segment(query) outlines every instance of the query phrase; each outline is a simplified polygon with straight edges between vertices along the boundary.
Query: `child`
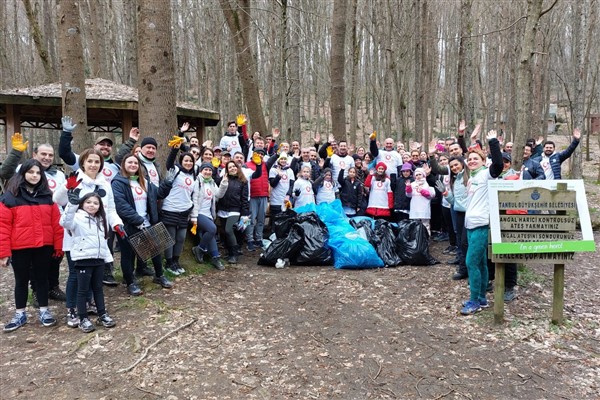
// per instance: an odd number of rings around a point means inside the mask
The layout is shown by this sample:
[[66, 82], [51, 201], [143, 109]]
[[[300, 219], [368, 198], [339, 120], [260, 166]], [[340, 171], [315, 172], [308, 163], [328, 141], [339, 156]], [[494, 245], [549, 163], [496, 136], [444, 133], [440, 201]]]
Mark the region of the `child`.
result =
[[415, 168], [414, 175], [415, 180], [411, 184], [406, 186], [406, 195], [411, 198], [410, 207], [409, 218], [412, 219], [418, 220], [424, 224], [429, 234], [430, 232], [430, 223], [431, 214], [430, 203], [431, 199], [435, 194], [435, 190], [427, 184], [425, 172], [423, 168]]
[[288, 157], [286, 153], [281, 153], [278, 158], [277, 162], [269, 172], [269, 183], [271, 187], [270, 196], [270, 207], [271, 223], [274, 221], [274, 216], [281, 212], [284, 207], [289, 203], [294, 183], [294, 174], [291, 168], [288, 164]]
[[368, 176], [365, 182], [365, 186], [369, 191], [369, 197], [366, 212], [369, 216], [388, 219], [391, 215], [391, 210], [393, 207], [393, 193], [391, 187], [391, 182], [389, 178], [386, 174], [387, 167], [385, 163], [381, 162], [376, 164], [375, 173]]
[[102, 283], [104, 263], [112, 262], [113, 258], [107, 245], [108, 229], [106, 219], [106, 215], [101, 197], [95, 192], [88, 193], [79, 199], [79, 189], [70, 189], [68, 193], [69, 204], [65, 207], [65, 212], [61, 218], [60, 223], [72, 237], [73, 244], [70, 255], [76, 268], [77, 274], [77, 311], [79, 318], [79, 327], [85, 334], [94, 331], [95, 327], [89, 319], [86, 304], [87, 294], [91, 287], [98, 312], [97, 324], [101, 324], [107, 328], [113, 328], [116, 324], [106, 311]]
[[332, 170], [329, 168], [325, 168], [319, 178], [317, 178], [313, 184], [313, 190], [316, 194], [316, 204], [326, 203], [330, 203], [334, 201], [338, 192], [338, 186], [337, 182], [333, 180], [332, 174]]
[[0, 208], [0, 267], [6, 267], [11, 256], [15, 280], [14, 291], [16, 314], [4, 327], [4, 332], [12, 332], [27, 323], [26, 307], [28, 294], [28, 284], [30, 280], [35, 281], [36, 292], [39, 305], [39, 320], [44, 327], [56, 325], [56, 320], [48, 310], [48, 272], [52, 257], [62, 257], [63, 230], [59, 223], [60, 213], [58, 206], [52, 201], [52, 193], [48, 186], [47, 178], [39, 161], [31, 159], [24, 162], [18, 172], [8, 181], [5, 194], [1, 197]]
[[310, 177], [311, 169], [309, 166], [303, 166], [294, 184], [293, 189], [294, 187], [293, 193], [295, 201], [294, 207], [296, 208], [301, 207], [308, 204], [315, 204], [315, 199], [313, 190], [312, 183], [309, 178]]
[[412, 173], [412, 165], [406, 161], [400, 168], [399, 166], [400, 171], [397, 176], [399, 177], [393, 182], [394, 198], [394, 210], [393, 221], [398, 222], [409, 218], [410, 203], [411, 199], [406, 194], [406, 189], [414, 180]]
[[344, 178], [345, 170], [340, 170], [340, 173], [338, 177], [338, 182], [340, 186], [340, 199], [346, 216], [350, 218], [362, 213], [364, 206], [364, 184], [357, 178], [357, 174], [359, 167], [350, 167], [346, 178]]

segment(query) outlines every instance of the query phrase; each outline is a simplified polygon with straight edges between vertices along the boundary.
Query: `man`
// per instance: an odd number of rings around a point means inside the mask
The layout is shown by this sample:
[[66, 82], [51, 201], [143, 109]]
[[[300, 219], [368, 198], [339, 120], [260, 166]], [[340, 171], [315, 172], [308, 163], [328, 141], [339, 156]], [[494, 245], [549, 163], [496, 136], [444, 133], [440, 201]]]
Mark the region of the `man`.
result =
[[504, 146], [504, 152], [509, 153], [513, 152], [512, 151], [513, 146], [513, 142], [506, 142]]
[[327, 150], [328, 145], [330, 145], [334, 148], [335, 139], [332, 134], [329, 137], [329, 141], [322, 146], [319, 152], [319, 156], [325, 160], [323, 167], [323, 169], [328, 168], [332, 168], [332, 175], [336, 181], [341, 170], [344, 170], [344, 177], [347, 176], [349, 168], [354, 167], [354, 160], [348, 153], [348, 146], [346, 141], [341, 141], [335, 147], [334, 153], [328, 157]]
[[290, 168], [293, 172], [296, 178], [304, 166], [309, 166], [311, 169], [311, 178], [310, 178], [313, 182], [319, 177], [320, 173], [320, 168], [316, 160], [311, 160], [310, 154], [311, 148], [305, 147], [300, 150], [300, 158], [293, 157], [291, 161]]
[[[147, 137], [141, 140], [139, 158], [146, 171], [146, 179], [158, 188], [160, 185], [160, 168], [155, 158], [158, 144], [154, 138], [150, 137]], [[125, 156], [130, 153], [140, 138], [140, 133], [139, 128], [135, 127], [130, 130], [129, 139], [120, 148], [115, 158], [116, 162], [120, 163]]]
[[[229, 121], [227, 125], [227, 129], [220, 141], [219, 145], [223, 150], [227, 150], [233, 154], [236, 152], [243, 152], [242, 142], [246, 143], [246, 138], [244, 137], [243, 132], [238, 130], [238, 124], [234, 121]], [[245, 117], [243, 126], [245, 123]]]
[[[395, 150], [393, 138], [386, 138], [384, 141], [384, 147], [380, 151], [376, 143], [376, 136], [374, 132], [370, 137], [370, 150], [376, 163], [383, 162], [386, 166], [386, 174], [390, 177], [397, 174], [398, 168], [402, 166], [402, 157], [399, 152]], [[419, 153], [417, 151], [417, 159]]]
[[291, 157], [295, 157], [296, 158], [300, 157], [300, 144], [298, 141], [294, 140], [291, 144]]
[[572, 135], [573, 139], [570, 145], [565, 151], [559, 152], [555, 152], [555, 143], [552, 141], [546, 141], [543, 146], [543, 155], [535, 160], [539, 161], [545, 174], [546, 179], [552, 179], [561, 180], [561, 164], [570, 157], [577, 147], [579, 143], [581, 135], [580, 130], [575, 128]]
[[521, 179], [526, 180], [542, 180], [546, 179], [545, 173], [541, 166], [539, 162], [531, 158], [532, 153], [532, 149], [531, 144], [526, 144], [523, 148], [523, 160], [521, 172]]

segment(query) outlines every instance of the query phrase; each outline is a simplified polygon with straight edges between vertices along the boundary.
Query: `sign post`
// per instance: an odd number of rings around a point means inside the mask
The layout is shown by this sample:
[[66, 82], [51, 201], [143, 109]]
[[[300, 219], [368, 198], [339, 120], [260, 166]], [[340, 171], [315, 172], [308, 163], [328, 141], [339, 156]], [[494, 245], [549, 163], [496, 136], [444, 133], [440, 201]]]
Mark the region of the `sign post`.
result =
[[[564, 302], [564, 270], [565, 262], [573, 260], [575, 252], [595, 251], [595, 246], [583, 180], [546, 181], [542, 180], [490, 180], [489, 185], [491, 249], [491, 259], [496, 265], [494, 317], [495, 323], [502, 323], [504, 318], [504, 263], [521, 263], [554, 264], [554, 277], [552, 323], [562, 325]], [[577, 221], [579, 217], [582, 239], [577, 238]]]

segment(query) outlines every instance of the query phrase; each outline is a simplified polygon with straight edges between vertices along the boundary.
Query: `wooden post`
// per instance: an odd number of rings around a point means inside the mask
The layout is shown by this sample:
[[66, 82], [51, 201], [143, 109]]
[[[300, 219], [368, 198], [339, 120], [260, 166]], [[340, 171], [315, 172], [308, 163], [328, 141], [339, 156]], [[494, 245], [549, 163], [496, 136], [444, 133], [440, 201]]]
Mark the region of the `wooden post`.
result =
[[494, 304], [494, 324], [502, 324], [504, 321], [504, 302], [505, 280], [505, 263], [495, 263], [495, 271]]
[[554, 264], [553, 294], [552, 323], [556, 325], [561, 325], [563, 321], [564, 295], [564, 264]]
[[128, 140], [130, 131], [133, 126], [133, 116], [131, 115], [134, 113], [130, 110], [124, 110], [122, 114], [122, 143], [124, 143]]

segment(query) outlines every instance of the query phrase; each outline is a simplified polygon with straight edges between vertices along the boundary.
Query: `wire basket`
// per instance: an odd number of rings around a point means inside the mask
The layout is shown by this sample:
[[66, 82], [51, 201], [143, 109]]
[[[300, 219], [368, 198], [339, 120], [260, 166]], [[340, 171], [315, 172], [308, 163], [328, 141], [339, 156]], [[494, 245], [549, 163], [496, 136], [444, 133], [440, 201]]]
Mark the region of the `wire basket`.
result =
[[162, 221], [150, 227], [142, 229], [141, 231], [132, 235], [128, 236], [129, 243], [139, 258], [146, 261], [160, 254], [175, 243], [175, 242], [168, 232]]

